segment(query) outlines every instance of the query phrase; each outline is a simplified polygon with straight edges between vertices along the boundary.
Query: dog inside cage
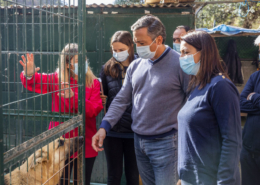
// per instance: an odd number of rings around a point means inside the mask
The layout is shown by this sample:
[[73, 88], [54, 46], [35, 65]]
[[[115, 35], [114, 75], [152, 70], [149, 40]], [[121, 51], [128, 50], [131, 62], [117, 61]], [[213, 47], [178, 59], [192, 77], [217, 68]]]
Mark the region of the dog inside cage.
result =
[[[64, 175], [65, 161], [69, 159], [70, 162], [66, 165], [73, 165], [74, 158], [70, 158], [74, 154], [79, 151], [82, 146], [84, 141], [84, 137], [78, 137], [66, 139], [61, 137], [51, 142], [45, 146], [39, 149], [29, 156], [22, 164], [12, 171], [4, 176], [5, 185], [10, 185], [8, 184], [17, 185], [30, 185], [47, 184], [45, 185], [61, 184], [61, 177]], [[80, 156], [80, 153], [77, 154]]]

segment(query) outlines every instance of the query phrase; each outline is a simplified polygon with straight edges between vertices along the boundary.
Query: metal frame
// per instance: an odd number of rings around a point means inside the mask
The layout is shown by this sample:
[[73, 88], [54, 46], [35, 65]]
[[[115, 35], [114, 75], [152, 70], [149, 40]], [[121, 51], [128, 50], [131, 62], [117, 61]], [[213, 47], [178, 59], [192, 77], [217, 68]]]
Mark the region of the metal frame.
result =
[[[61, 8], [62, 3], [65, 4], [65, 0], [58, 0], [58, 7], [54, 7], [54, 0], [39, 0], [40, 6], [34, 6], [36, 0], [30, 0], [31, 4], [26, 0], [21, 3], [16, 0], [4, 0], [5, 7], [4, 12], [1, 16], [0, 31], [1, 42], [0, 43], [0, 68], [2, 85], [0, 86], [0, 113], [1, 117], [0, 128], [0, 185], [4, 184], [4, 169], [9, 169], [23, 158], [34, 152], [56, 138], [75, 128], [79, 128], [79, 135], [83, 135], [85, 130], [85, 92], [85, 35], [86, 9], [84, 0], [70, 0], [68, 8]], [[35, 55], [39, 57], [38, 64], [39, 68], [47, 67], [47, 74], [55, 70], [55, 64], [57, 56], [61, 55], [61, 51], [65, 44], [66, 38], [68, 43], [78, 43], [78, 62], [80, 67], [78, 77], [78, 113], [74, 114], [70, 113], [65, 113], [65, 106], [61, 108], [61, 96], [59, 100], [59, 112], [50, 112], [51, 104], [49, 103], [51, 96], [55, 91], [44, 94], [40, 94], [24, 92], [22, 96], [20, 90], [25, 91], [21, 85], [19, 75], [20, 64], [18, 62], [12, 67], [12, 60], [19, 61], [22, 54], [26, 54], [28, 50]], [[4, 153], [3, 126], [7, 125], [8, 133], [15, 132], [19, 132], [20, 136], [14, 136], [19, 145]], [[33, 122], [33, 132], [35, 137], [25, 142], [23, 138], [22, 130], [25, 125], [25, 133], [29, 122]], [[49, 121], [58, 121], [64, 123], [50, 130], [44, 132], [44, 128]], [[84, 165], [85, 157], [79, 158], [82, 171], [80, 175], [84, 181]], [[2, 102], [3, 95], [2, 90], [3, 85], [7, 92], [5, 103]], [[9, 81], [12, 74], [11, 67], [15, 72], [14, 82]], [[9, 134], [6, 139], [9, 143], [7, 144], [9, 149], [11, 148], [10, 144], [11, 138]], [[5, 57], [6, 67], [6, 72], [3, 68], [2, 58]], [[11, 92], [16, 96], [16, 100], [13, 100], [10, 92], [16, 89], [16, 92]], [[12, 128], [12, 123], [11, 119], [15, 120], [17, 128]], [[50, 1], [51, 7], [45, 7], [42, 5]], [[78, 2], [78, 7], [73, 7], [69, 5], [72, 3]], [[39, 101], [40, 106], [40, 110], [37, 109], [36, 101]], [[2, 75], [6, 74], [7, 78], [2, 81]], [[37, 135], [35, 134], [38, 129], [43, 133]], [[8, 5], [14, 5], [12, 10], [8, 9]], [[41, 78], [41, 89], [45, 85]], [[83, 148], [81, 156], [85, 156], [85, 150]], [[58, 37], [56, 37], [56, 27], [58, 27]], [[59, 94], [61, 94], [61, 84], [59, 84]], [[47, 103], [47, 111], [42, 107]], [[73, 101], [68, 104], [72, 106], [76, 103]], [[28, 21], [28, 14], [30, 15], [32, 21]], [[13, 14], [11, 20], [9, 20], [9, 14]], [[35, 27], [39, 28], [39, 33], [35, 31]], [[65, 36], [65, 32], [69, 35], [68, 40]], [[32, 35], [27, 35], [29, 30]], [[58, 38], [59, 43], [54, 42]], [[44, 103], [44, 97], [48, 99]], [[5, 37], [1, 37], [3, 32]], [[4, 45], [4, 51], [1, 49]], [[64, 28], [68, 25], [68, 29]], [[4, 118], [7, 122], [3, 122]], [[76, 13], [75, 9], [79, 10]], [[69, 88], [72, 88], [69, 83]], [[35, 37], [39, 35], [39, 38]]]
[[[3, 128], [2, 124], [3, 126], [2, 115], [2, 84], [0, 87], [0, 120], [1, 118], [0, 123], [0, 185], [4, 185], [4, 173], [3, 156], [3, 150], [4, 152], [3, 145]], [[1, 73], [0, 77], [0, 81], [2, 81], [2, 54], [1, 41], [0, 43], [0, 75]], [[0, 28], [0, 37], [2, 40], [1, 31], [1, 25]]]

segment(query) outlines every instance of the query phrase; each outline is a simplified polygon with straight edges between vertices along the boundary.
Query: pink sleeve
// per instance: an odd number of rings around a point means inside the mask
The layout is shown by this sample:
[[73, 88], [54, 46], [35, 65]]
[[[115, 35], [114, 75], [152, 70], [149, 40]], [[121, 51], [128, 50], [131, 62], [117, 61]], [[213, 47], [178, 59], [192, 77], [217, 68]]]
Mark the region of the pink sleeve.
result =
[[31, 79], [27, 79], [23, 74], [23, 72], [21, 72], [20, 77], [22, 83], [24, 87], [28, 90], [33, 92], [45, 94], [46, 93], [52, 91], [51, 84], [49, 84], [54, 82], [55, 74], [51, 74], [39, 73], [36, 72], [32, 77]]
[[93, 84], [90, 98], [85, 100], [86, 101], [85, 105], [85, 109], [86, 117], [96, 117], [100, 112], [103, 109], [102, 100], [100, 96], [100, 82], [99, 84], [98, 80], [94, 80], [94, 84]]

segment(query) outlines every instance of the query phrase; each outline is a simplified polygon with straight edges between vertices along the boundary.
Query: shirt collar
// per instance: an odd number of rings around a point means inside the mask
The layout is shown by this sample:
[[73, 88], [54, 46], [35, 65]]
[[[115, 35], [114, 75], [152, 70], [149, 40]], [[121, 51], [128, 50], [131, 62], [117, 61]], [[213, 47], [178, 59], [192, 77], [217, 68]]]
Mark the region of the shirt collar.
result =
[[163, 52], [161, 56], [153, 61], [150, 59], [147, 60], [153, 65], [157, 63], [162, 60], [167, 53], [171, 50], [169, 46], [165, 45], [166, 47], [165, 51]]

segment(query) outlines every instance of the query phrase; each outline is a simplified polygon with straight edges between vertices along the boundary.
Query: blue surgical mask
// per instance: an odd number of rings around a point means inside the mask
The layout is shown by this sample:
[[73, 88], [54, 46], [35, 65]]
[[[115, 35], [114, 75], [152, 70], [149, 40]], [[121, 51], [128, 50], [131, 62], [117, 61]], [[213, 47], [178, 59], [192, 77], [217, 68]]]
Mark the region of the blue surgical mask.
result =
[[176, 52], [180, 53], [180, 43], [173, 43], [173, 48]]
[[116, 61], [121, 62], [125, 61], [128, 57], [129, 55], [128, 50], [124, 50], [126, 51], [118, 52], [113, 51], [113, 57], [114, 57]]
[[154, 57], [158, 47], [158, 45], [155, 51], [153, 52], [151, 52], [150, 47], [153, 43], [155, 40], [151, 43], [151, 44], [146, 46], [142, 46], [136, 47], [137, 53], [138, 54], [140, 58], [145, 59], [150, 59]]
[[181, 57], [179, 58], [180, 64], [180, 66], [185, 73], [189, 75], [195, 75], [193, 76], [197, 75], [198, 72], [200, 67], [200, 61], [197, 63], [195, 63], [194, 59], [194, 55], [196, 55], [198, 52], [192, 55], [187, 55], [183, 57]]
[[[78, 63], [74, 63], [74, 72], [77, 76], [78, 74]], [[85, 64], [85, 73], [87, 73], [88, 69], [88, 61], [86, 61]]]

